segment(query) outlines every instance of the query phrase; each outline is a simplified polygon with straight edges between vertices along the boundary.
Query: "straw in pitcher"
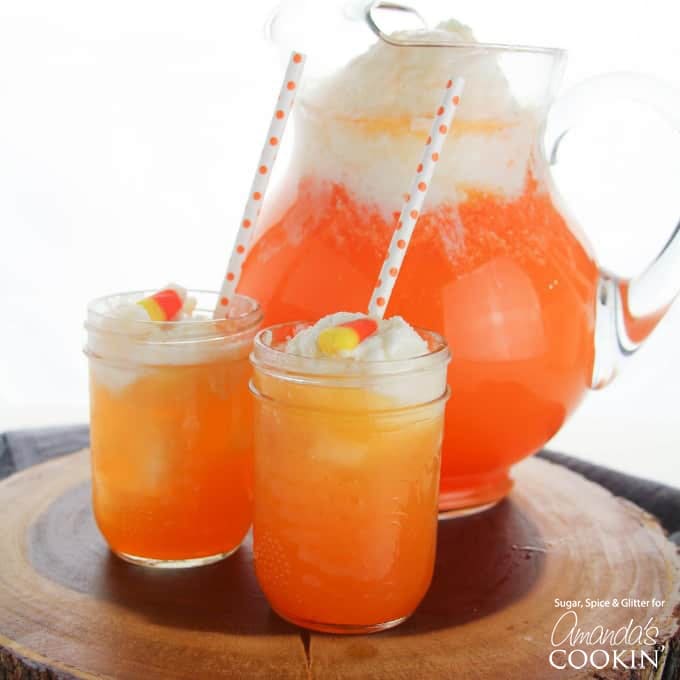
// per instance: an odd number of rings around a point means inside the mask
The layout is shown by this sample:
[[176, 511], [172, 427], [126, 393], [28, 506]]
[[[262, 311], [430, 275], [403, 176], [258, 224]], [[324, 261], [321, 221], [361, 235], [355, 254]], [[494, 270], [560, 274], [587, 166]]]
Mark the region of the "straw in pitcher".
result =
[[251, 236], [255, 229], [261, 207], [275, 160], [295, 98], [304, 67], [305, 57], [300, 53], [293, 51], [286, 71], [277, 103], [254, 177], [225, 275], [223, 280], [214, 314], [215, 318], [223, 317], [235, 292], [241, 276], [242, 266], [250, 244]]
[[368, 312], [370, 316], [383, 318], [412, 236], [421, 213], [428, 189], [444, 143], [459, 104], [464, 85], [464, 79], [460, 77], [447, 82], [443, 99], [435, 114], [431, 131], [405, 201], [375, 288], [369, 303]]

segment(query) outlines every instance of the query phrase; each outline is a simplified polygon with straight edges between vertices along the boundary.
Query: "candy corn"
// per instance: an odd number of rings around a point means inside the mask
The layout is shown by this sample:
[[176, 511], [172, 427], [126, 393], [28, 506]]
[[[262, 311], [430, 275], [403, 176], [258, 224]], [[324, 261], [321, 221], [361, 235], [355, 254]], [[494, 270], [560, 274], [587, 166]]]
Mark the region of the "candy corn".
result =
[[148, 297], [138, 301], [137, 305], [141, 306], [146, 312], [150, 320], [155, 321], [169, 321], [175, 318], [182, 309], [186, 295], [186, 291], [178, 286], [173, 286], [162, 290]]
[[362, 318], [336, 326], [325, 329], [319, 334], [317, 341], [317, 345], [321, 352], [326, 355], [331, 356], [335, 355], [342, 351], [350, 351], [357, 347], [361, 342], [375, 333], [378, 328], [378, 324], [374, 319], [368, 318]]

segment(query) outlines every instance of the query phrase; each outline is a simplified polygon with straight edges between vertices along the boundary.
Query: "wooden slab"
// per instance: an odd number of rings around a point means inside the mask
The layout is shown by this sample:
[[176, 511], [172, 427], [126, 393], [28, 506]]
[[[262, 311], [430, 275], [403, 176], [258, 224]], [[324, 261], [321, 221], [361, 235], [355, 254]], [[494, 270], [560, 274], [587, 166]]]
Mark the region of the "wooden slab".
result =
[[551, 630], [566, 608], [555, 605], [555, 598], [567, 600], [639, 598], [665, 600], [662, 606], [575, 608], [581, 630], [589, 631], [599, 624], [611, 629], [652, 618], [659, 631], [662, 670], [655, 677], [665, 680], [680, 677], [680, 633], [678, 629], [680, 573], [677, 551], [650, 515], [563, 468], [540, 460], [529, 460], [516, 469], [517, 486], [510, 499], [484, 514], [440, 522], [436, 570], [431, 590], [415, 615], [400, 628], [379, 635], [351, 637], [309, 634], [281, 621], [269, 609], [255, 581], [249, 543], [226, 562], [188, 571], [150, 571], [122, 562], [109, 553], [94, 524], [90, 510], [87, 451], [29, 469], [0, 483], [0, 678], [112, 678], [129, 679], [230, 678], [493, 679], [654, 677], [646, 671], [581, 670], [559, 671], [548, 665]]

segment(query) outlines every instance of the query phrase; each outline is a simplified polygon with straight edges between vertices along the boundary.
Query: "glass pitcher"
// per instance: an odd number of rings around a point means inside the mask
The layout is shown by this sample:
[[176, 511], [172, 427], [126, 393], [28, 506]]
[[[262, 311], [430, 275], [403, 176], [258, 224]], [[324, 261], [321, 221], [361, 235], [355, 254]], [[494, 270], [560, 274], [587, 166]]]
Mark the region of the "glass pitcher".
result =
[[[636, 279], [624, 280], [599, 269], [589, 245], [555, 191], [549, 170], [565, 131], [601, 101], [625, 94], [651, 104], [680, 128], [680, 96], [649, 80], [611, 75], [589, 81], [553, 104], [566, 59], [564, 50], [476, 43], [469, 29], [453, 21], [432, 30], [419, 28], [387, 34], [378, 17], [394, 13], [419, 18], [415, 10], [390, 2], [338, 2], [342, 18], [335, 32], [309, 51], [304, 82], [296, 104], [294, 149], [282, 182], [245, 261], [239, 291], [261, 301], [268, 325], [291, 320], [314, 320], [331, 312], [365, 310], [445, 83], [450, 77], [465, 76], [465, 90], [386, 314], [444, 333], [453, 352], [448, 377], [453, 395], [447, 407], [441, 478], [440, 509], [451, 511], [479, 510], [502, 499], [511, 488], [510, 466], [541, 448], [559, 429], [589, 388], [601, 388], [611, 380], [621, 359], [639, 347], [667, 309], [680, 287], [680, 240], [673, 235], [654, 263]], [[289, 0], [274, 18], [270, 30], [285, 54], [291, 48], [305, 50], [299, 12], [328, 13], [333, 3]], [[323, 41], [335, 39], [334, 64]]]

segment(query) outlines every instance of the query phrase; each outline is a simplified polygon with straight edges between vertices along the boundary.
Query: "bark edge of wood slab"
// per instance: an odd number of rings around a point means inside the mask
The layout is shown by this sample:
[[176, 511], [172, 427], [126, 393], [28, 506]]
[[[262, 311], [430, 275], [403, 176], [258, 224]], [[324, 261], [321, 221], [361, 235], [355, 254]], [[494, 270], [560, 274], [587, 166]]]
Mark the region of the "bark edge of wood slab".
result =
[[378, 679], [485, 678], [653, 678], [652, 673], [592, 669], [556, 671], [548, 663], [551, 629], [564, 610], [554, 606], [554, 598], [571, 599], [627, 597], [666, 599], [665, 607], [576, 609], [583, 630], [598, 624], [614, 628], [652, 615], [665, 645], [664, 668], [654, 680], [680, 679], [680, 570], [677, 549], [668, 541], [656, 521], [641, 509], [560, 466], [533, 458], [515, 467], [516, 486], [509, 500], [482, 514], [440, 522], [437, 561], [432, 587], [415, 616], [394, 631], [372, 636], [346, 637], [303, 633], [272, 615], [255, 581], [250, 543], [223, 563], [192, 570], [152, 572], [125, 563], [109, 554], [90, 514], [88, 453], [84, 451], [33, 467], [0, 482], [0, 627], [0, 679], [57, 680], [76, 678], [288, 678]]

